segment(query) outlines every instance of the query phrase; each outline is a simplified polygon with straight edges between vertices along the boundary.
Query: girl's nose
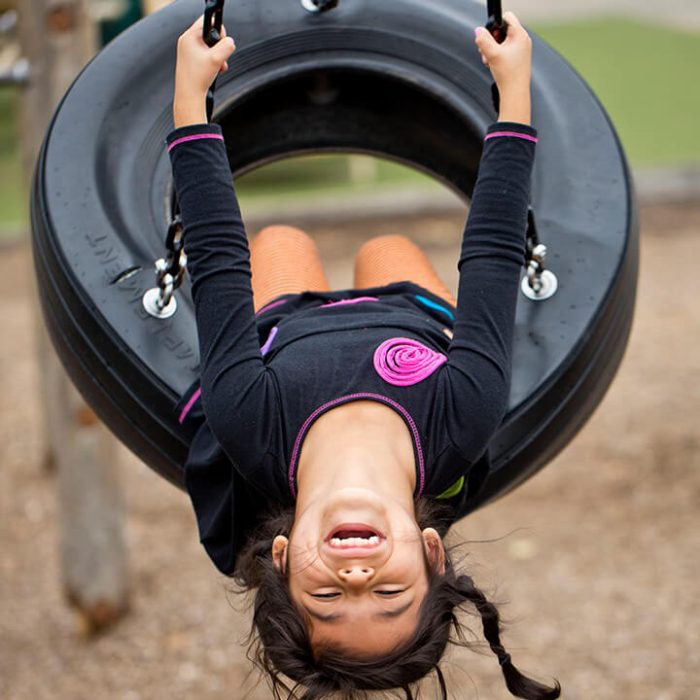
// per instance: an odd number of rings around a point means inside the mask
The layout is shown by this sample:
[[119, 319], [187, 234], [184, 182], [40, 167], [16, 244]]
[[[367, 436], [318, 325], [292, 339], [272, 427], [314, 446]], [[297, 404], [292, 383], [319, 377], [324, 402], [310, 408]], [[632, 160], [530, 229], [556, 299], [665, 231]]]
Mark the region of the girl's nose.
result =
[[354, 566], [347, 566], [339, 569], [338, 574], [341, 579], [347, 584], [350, 585], [361, 586], [368, 582], [374, 575], [374, 568], [364, 565], [356, 565]]

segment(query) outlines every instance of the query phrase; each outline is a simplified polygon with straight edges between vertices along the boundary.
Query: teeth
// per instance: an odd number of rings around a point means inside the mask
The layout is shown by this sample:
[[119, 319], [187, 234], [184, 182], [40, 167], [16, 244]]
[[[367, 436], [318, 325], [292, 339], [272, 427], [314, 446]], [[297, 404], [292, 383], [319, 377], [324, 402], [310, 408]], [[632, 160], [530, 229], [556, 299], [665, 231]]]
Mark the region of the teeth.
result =
[[379, 544], [379, 537], [375, 535], [368, 538], [355, 537], [343, 538], [334, 537], [330, 539], [330, 544], [335, 547], [342, 547], [347, 548], [352, 547], [374, 545]]

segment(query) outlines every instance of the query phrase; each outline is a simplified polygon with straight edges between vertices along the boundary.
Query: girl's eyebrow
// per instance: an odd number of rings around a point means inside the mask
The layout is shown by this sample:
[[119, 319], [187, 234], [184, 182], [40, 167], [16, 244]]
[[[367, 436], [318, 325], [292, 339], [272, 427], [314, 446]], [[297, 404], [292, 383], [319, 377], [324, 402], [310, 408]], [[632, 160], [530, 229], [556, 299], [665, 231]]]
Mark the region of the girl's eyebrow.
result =
[[[344, 613], [337, 613], [321, 614], [304, 605], [303, 608], [312, 618], [325, 622], [334, 622], [342, 620], [348, 616]], [[415, 598], [412, 598], [410, 601], [394, 610], [379, 612], [372, 616], [375, 618], [395, 618], [401, 615], [413, 604]]]

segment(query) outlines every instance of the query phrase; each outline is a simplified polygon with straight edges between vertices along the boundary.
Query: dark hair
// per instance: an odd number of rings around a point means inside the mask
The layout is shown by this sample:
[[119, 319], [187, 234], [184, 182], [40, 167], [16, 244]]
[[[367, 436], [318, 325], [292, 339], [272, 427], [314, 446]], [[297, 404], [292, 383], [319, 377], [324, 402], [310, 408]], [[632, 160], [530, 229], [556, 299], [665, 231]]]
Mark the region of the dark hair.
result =
[[[425, 556], [428, 573], [428, 591], [420, 607], [417, 626], [411, 637], [389, 653], [371, 658], [349, 657], [347, 653], [331, 647], [312, 648], [305, 620], [291, 598], [286, 577], [273, 566], [271, 554], [272, 540], [279, 534], [289, 535], [295, 513], [291, 509], [269, 519], [260, 529], [257, 537], [248, 543], [238, 559], [234, 579], [243, 589], [256, 588], [253, 606], [253, 626], [249, 638], [248, 658], [262, 671], [268, 674], [275, 700], [282, 700], [285, 691], [287, 700], [315, 700], [339, 692], [350, 700], [364, 696], [367, 690], [403, 689], [407, 700], [415, 698], [410, 686], [435, 669], [443, 700], [447, 700], [447, 689], [439, 663], [448, 643], [466, 647], [471, 647], [455, 614], [456, 609], [471, 603], [481, 617], [485, 638], [498, 658], [508, 689], [514, 696], [531, 700], [553, 700], [560, 696], [560, 685], [556, 680], [553, 688], [543, 685], [521, 674], [515, 667], [500, 640], [500, 621], [497, 609], [467, 575], [455, 572], [450, 553], [446, 553], [445, 574], [435, 573]], [[416, 519], [420, 528], [438, 525], [438, 531], [444, 531], [444, 523], [439, 523], [439, 506], [427, 499], [420, 499], [416, 504]], [[292, 680], [294, 684], [291, 688], [281, 676]], [[456, 634], [456, 639], [449, 638], [452, 628]]]

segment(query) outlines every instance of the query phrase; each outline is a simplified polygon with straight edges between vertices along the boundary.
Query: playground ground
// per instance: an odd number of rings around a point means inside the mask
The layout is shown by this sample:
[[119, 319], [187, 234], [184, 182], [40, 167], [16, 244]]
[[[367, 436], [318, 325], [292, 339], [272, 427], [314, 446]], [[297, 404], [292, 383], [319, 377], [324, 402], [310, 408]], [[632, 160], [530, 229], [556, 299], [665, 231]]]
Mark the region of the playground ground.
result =
[[[542, 472], [512, 494], [462, 522], [454, 535], [471, 543], [465, 546], [476, 581], [492, 594], [511, 623], [503, 638], [518, 667], [541, 678], [558, 677], [569, 700], [692, 700], [700, 687], [699, 507], [700, 501], [700, 274], [700, 202], [693, 205], [642, 206], [642, 256], [638, 307], [630, 344], [617, 378], [598, 410], [570, 446]], [[75, 616], [63, 602], [58, 559], [54, 478], [39, 468], [37, 372], [33, 350], [30, 262], [26, 246], [0, 248], [0, 316], [4, 324], [0, 352], [0, 697], [6, 700], [157, 700], [161, 698], [269, 699], [269, 691], [253, 677], [238, 643], [247, 630], [247, 617], [238, 598], [226, 592], [229, 582], [215, 574], [197, 540], [194, 519], [187, 498], [121, 450], [128, 515], [131, 577], [131, 613], [112, 630], [91, 642], [78, 636]], [[370, 221], [314, 230], [338, 287], [348, 283], [342, 263], [367, 235], [400, 230], [423, 244], [447, 280], [455, 284], [456, 243], [463, 219], [453, 216], [409, 221]], [[459, 651], [445, 662], [453, 698], [509, 699], [494, 655]]]

